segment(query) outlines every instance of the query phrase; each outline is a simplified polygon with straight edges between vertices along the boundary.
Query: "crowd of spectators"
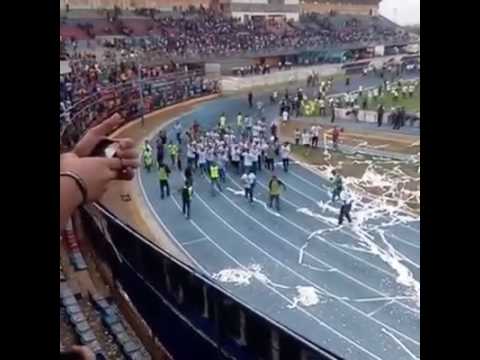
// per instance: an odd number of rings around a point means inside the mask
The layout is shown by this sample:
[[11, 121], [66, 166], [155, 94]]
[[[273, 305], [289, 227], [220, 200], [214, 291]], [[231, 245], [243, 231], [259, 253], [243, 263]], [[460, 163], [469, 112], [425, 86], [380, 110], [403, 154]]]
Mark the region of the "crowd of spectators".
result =
[[[193, 97], [218, 92], [217, 82], [206, 80], [202, 71], [191, 69], [187, 66], [174, 63], [166, 63], [153, 66], [140, 66], [134, 61], [123, 61], [119, 63], [98, 60], [96, 55], [87, 53], [73, 57], [69, 62], [71, 71], [60, 76], [60, 122], [63, 129], [68, 124], [76, 132], [80, 133], [90, 124], [105, 118], [115, 112], [119, 112], [124, 118], [132, 119], [141, 115], [141, 110], [146, 113]], [[142, 90], [143, 109], [140, 100], [140, 85]]]
[[[307, 14], [303, 16], [300, 23], [279, 20], [283, 26], [272, 26], [271, 20], [256, 18], [242, 22], [238, 19], [227, 16], [209, 9], [200, 8], [179, 13], [163, 14], [161, 16], [154, 11], [143, 10], [142, 14], [149, 16], [144, 19], [149, 24], [143, 38], [138, 37], [119, 40], [110, 45], [119, 50], [127, 50], [137, 47], [145, 51], [156, 51], [164, 55], [187, 58], [202, 56], [226, 56], [242, 53], [268, 53], [273, 51], [285, 49], [316, 48], [327, 46], [339, 46], [357, 43], [370, 44], [409, 40], [409, 34], [402, 31], [397, 27], [385, 24], [379, 21], [372, 21], [364, 22], [354, 17], [347, 20], [339, 26], [332, 21], [331, 17], [317, 14]], [[132, 33], [124, 26], [120, 26], [122, 35], [128, 35]], [[109, 17], [109, 21], [114, 25], [122, 20], [117, 17]]]

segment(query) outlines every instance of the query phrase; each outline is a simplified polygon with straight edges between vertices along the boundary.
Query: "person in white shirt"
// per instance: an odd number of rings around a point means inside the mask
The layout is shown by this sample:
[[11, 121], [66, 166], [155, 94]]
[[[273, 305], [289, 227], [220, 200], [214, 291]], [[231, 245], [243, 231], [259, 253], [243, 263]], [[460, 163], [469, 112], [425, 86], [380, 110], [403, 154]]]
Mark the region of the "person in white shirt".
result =
[[257, 137], [259, 136], [260, 128], [258, 124], [259, 123], [255, 124], [252, 128], [252, 135], [253, 137]]
[[251, 171], [255, 172], [256, 174], [258, 163], [258, 156], [259, 152], [256, 146], [257, 145], [252, 144], [249, 151], [251, 159], [252, 164], [251, 167]]
[[253, 192], [255, 185], [256, 181], [256, 177], [255, 173], [249, 171], [248, 176], [246, 172], [242, 175], [241, 179], [243, 183], [245, 192], [245, 197], [250, 201], [248, 202], [253, 203]]
[[207, 167], [209, 170], [211, 163], [213, 163], [215, 159], [213, 146], [211, 146], [207, 148], [206, 153], [206, 159]]
[[319, 100], [320, 116], [326, 116], [326, 108], [325, 101], [323, 98]]
[[240, 150], [238, 146], [239, 145], [236, 145], [232, 146], [231, 155], [232, 161], [232, 165], [236, 170], [238, 175], [239, 173], [240, 175]]
[[250, 115], [246, 115], [245, 118], [245, 127], [247, 131], [248, 134], [250, 134], [252, 130], [253, 122], [252, 117]]
[[408, 90], [409, 96], [411, 99], [413, 96], [413, 94], [415, 90], [415, 85], [411, 84], [408, 86]]
[[319, 136], [320, 132], [320, 127], [318, 126], [313, 125], [311, 129], [312, 137], [312, 147], [318, 147]]
[[297, 127], [294, 134], [295, 141], [295, 145], [297, 145], [297, 147], [300, 143], [301, 133], [299, 129]]
[[280, 155], [282, 159], [284, 171], [287, 172], [288, 172], [289, 164], [290, 144], [287, 142], [286, 142], [281, 146], [280, 151]]
[[302, 145], [306, 147], [309, 147], [311, 143], [310, 139], [310, 135], [307, 129], [303, 129], [302, 138]]
[[243, 168], [244, 172], [250, 172], [250, 171], [252, 168], [252, 162], [253, 158], [248, 149], [247, 149], [242, 153], [243, 157]]
[[289, 115], [288, 111], [284, 110], [282, 114], [282, 119], [283, 123], [286, 123], [288, 121], [289, 117]]
[[228, 161], [228, 156], [226, 151], [222, 150], [219, 149], [219, 151], [217, 155], [216, 161], [219, 166], [219, 171], [220, 179], [224, 184], [226, 181], [226, 165]]
[[195, 150], [193, 144], [192, 145], [191, 143], [187, 145], [187, 166], [189, 166], [192, 168], [194, 167], [195, 157]]
[[206, 173], [207, 172], [206, 159], [206, 153], [202, 146], [199, 146], [198, 151], [197, 149], [198, 157], [198, 165], [201, 171]]

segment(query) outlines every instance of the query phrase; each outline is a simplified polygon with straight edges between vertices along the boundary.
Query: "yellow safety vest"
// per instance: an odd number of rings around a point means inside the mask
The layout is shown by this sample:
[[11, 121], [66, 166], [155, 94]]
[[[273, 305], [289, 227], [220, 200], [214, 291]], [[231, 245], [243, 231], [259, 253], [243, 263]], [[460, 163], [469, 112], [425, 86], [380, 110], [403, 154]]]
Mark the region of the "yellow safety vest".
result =
[[151, 165], [153, 161], [152, 156], [152, 152], [150, 151], [144, 151], [143, 157], [144, 155], [144, 161], [145, 165]]
[[159, 168], [159, 179], [162, 180], [166, 180], [168, 179], [168, 175], [165, 167], [163, 166]]
[[270, 194], [273, 195], [279, 195], [280, 193], [280, 183], [277, 181], [272, 181], [271, 185]]
[[211, 166], [210, 170], [211, 174], [211, 178], [214, 179], [220, 178], [219, 177], [219, 170], [218, 166], [214, 165], [216, 166]]
[[168, 150], [171, 156], [172, 155], [176, 155], [178, 150], [176, 144], [169, 144], [168, 146]]

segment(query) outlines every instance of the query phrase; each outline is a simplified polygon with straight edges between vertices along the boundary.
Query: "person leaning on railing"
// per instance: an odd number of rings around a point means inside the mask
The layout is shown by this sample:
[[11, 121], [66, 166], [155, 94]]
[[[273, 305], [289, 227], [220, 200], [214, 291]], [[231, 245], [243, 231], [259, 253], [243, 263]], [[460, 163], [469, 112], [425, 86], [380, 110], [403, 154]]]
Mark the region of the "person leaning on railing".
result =
[[134, 170], [139, 166], [138, 155], [134, 148], [134, 142], [130, 139], [112, 139], [119, 145], [114, 158], [102, 157], [95, 157], [89, 156], [97, 145], [125, 121], [120, 115], [116, 114], [95, 127], [89, 130], [70, 152], [62, 154], [60, 158], [60, 227], [62, 228], [77, 207], [83, 204], [95, 201], [101, 198], [110, 183], [114, 180], [131, 180], [134, 176]]

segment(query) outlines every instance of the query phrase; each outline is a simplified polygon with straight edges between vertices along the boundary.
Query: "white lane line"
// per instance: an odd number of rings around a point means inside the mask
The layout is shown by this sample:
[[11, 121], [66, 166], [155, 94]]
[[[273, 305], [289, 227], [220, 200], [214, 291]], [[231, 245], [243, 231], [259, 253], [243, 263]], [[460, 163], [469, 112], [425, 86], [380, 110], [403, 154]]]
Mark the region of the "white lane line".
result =
[[[322, 236], [314, 235], [318, 238], [324, 242], [329, 246], [332, 247], [365, 264], [392, 277], [396, 278], [395, 275], [367, 261], [341, 249], [343, 247], [332, 243], [327, 241]], [[354, 234], [352, 234], [340, 228], [339, 231], [354, 240], [358, 240], [357, 239]], [[402, 258], [406, 261], [419, 268], [421, 267], [406, 256], [407, 255], [402, 254]], [[284, 199], [285, 203], [289, 204], [297, 210], [300, 209], [297, 204], [294, 203], [285, 198]], [[257, 179], [257, 184], [266, 189], [267, 189], [267, 186]], [[318, 218], [314, 217], [314, 219], [328, 226], [328, 223]], [[297, 224], [293, 223], [298, 228], [302, 228], [304, 232], [309, 230], [304, 228]], [[235, 181], [235, 180], [228, 175], [232, 182], [239, 186]], [[291, 188], [296, 192], [295, 188], [288, 184], [287, 184], [289, 188]], [[312, 201], [317, 202], [313, 198]]]
[[[282, 181], [284, 181], [288, 186], [290, 188], [295, 192], [307, 199], [310, 200], [316, 204], [319, 202], [315, 199], [311, 197], [292, 185], [287, 181], [283, 177]], [[418, 245], [402, 239], [393, 233], [387, 230], [389, 235], [396, 240], [410, 246], [414, 247], [418, 249], [421, 247]], [[353, 235], [349, 233], [344, 230], [340, 230], [341, 232], [354, 239], [356, 238]], [[298, 208], [298, 206], [284, 199], [286, 201], [285, 202], [289, 203], [293, 206]], [[305, 180], [307, 182], [323, 191], [325, 191], [311, 183]], [[294, 172], [288, 172], [291, 174], [301, 179], [302, 178], [296, 175], [292, 173]], [[316, 219], [322, 222], [324, 222], [318, 219]], [[398, 224], [401, 225], [405, 225], [403, 224]]]
[[[297, 306], [296, 308], [310, 318], [336, 335], [343, 339], [357, 348], [361, 351], [367, 354], [376, 360], [382, 360], [380, 357], [374, 354], [353, 340], [339, 332], [321, 320], [305, 309], [301, 307]], [[249, 269], [241, 263], [233, 256], [214, 241], [194, 220], [190, 219], [191, 224], [220, 251], [228, 258], [234, 262], [238, 266], [246, 271]], [[293, 305], [295, 303], [291, 299], [281, 293], [276, 289], [274, 287], [263, 282], [259, 282], [263, 285], [269, 289], [277, 295], [286, 301], [289, 305]], [[176, 200], [172, 195], [172, 199], [178, 209], [181, 210], [180, 204]], [[203, 200], [195, 192], [195, 197], [200, 199], [203, 203]], [[256, 310], [263, 313], [264, 312], [263, 311]], [[330, 358], [332, 356], [327, 356]]]
[[[315, 184], [301, 176], [302, 175], [295, 174], [293, 170], [289, 170], [289, 174], [290, 174], [302, 181], [310, 185], [327, 194], [327, 197], [329, 193], [327, 189], [321, 187]], [[308, 171], [309, 171], [316, 176], [322, 179], [323, 177], [315, 171], [313, 171], [310, 167], [303, 163], [298, 161], [295, 161], [294, 163]], [[420, 233], [419, 229], [414, 228], [410, 225], [401, 223], [403, 224], [398, 224], [417, 233]], [[369, 194], [363, 194], [367, 197], [371, 197], [371, 195]]]
[[409, 246], [413, 247], [417, 249], [420, 249], [420, 245], [413, 243], [410, 242], [403, 239], [399, 237], [393, 233], [392, 232], [388, 232], [386, 235], [392, 238], [397, 241]]
[[182, 243], [183, 246], [186, 246], [199, 243], [202, 242], [207, 241], [207, 238], [203, 237], [193, 240], [185, 242]]
[[412, 353], [401, 341], [392, 334], [386, 330], [384, 329], [382, 329], [382, 331], [393, 339], [403, 350], [415, 360], [420, 360], [417, 356]]
[[[393, 274], [388, 271], [373, 264], [344, 250], [339, 246], [335, 245], [328, 241], [324, 238], [318, 235], [314, 236], [319, 239], [323, 242], [329, 246], [334, 248], [350, 257], [351, 257], [380, 272], [390, 277], [395, 279], [396, 275]], [[295, 227], [303, 232], [308, 235], [312, 234], [312, 231], [310, 231], [281, 215], [281, 218], [291, 225]], [[296, 209], [299, 209], [295, 204], [286, 199], [281, 199]], [[257, 179], [257, 184], [266, 189], [268, 187], [258, 180]], [[230, 179], [235, 185], [240, 186], [230, 175], [227, 175]], [[320, 261], [316, 257], [305, 251], [305, 254], [310, 255], [314, 260]], [[339, 230], [346, 234], [350, 237], [355, 240], [355, 237], [348, 233], [341, 230]], [[323, 221], [325, 225], [329, 225]], [[343, 272], [339, 271], [340, 273], [344, 274]], [[297, 248], [294, 244], [293, 247]]]
[[161, 219], [157, 213], [150, 200], [143, 185], [141, 172], [139, 169], [137, 178], [138, 180], [138, 184], [141, 190], [144, 199], [150, 211], [155, 218], [170, 238], [185, 255], [195, 266], [209, 276], [209, 272], [201, 265], [196, 261], [194, 257], [190, 255], [190, 254], [176, 238], [166, 225]]
[[373, 316], [390, 305], [391, 304], [393, 303], [393, 300], [391, 300], [389, 301], [384, 304], [368, 314], [369, 316]]
[[[354, 311], [366, 317], [380, 325], [392, 331], [415, 344], [419, 345], [418, 341], [410, 337], [374, 318], [368, 317], [367, 314], [347, 302], [343, 299], [323, 288], [311, 280], [305, 277], [286, 265], [281, 261], [271, 255], [260, 247], [254, 242], [249, 239], [243, 234], [236, 229], [220, 216], [195, 192], [195, 197], [216, 217], [229, 228], [259, 251], [275, 262], [279, 265], [309, 284], [331, 297], [338, 300]], [[297, 250], [299, 250], [295, 245], [271, 230], [246, 213], [234, 203], [222, 192], [220, 194], [230, 203], [245, 215], [261, 226], [267, 231], [289, 245], [293, 247]], [[368, 288], [373, 292], [385, 297], [389, 296], [365, 284], [363, 285]], [[334, 267], [318, 259], [321, 264], [330, 268]], [[336, 272], [340, 272], [337, 268]], [[403, 305], [401, 302], [399, 305]]]

